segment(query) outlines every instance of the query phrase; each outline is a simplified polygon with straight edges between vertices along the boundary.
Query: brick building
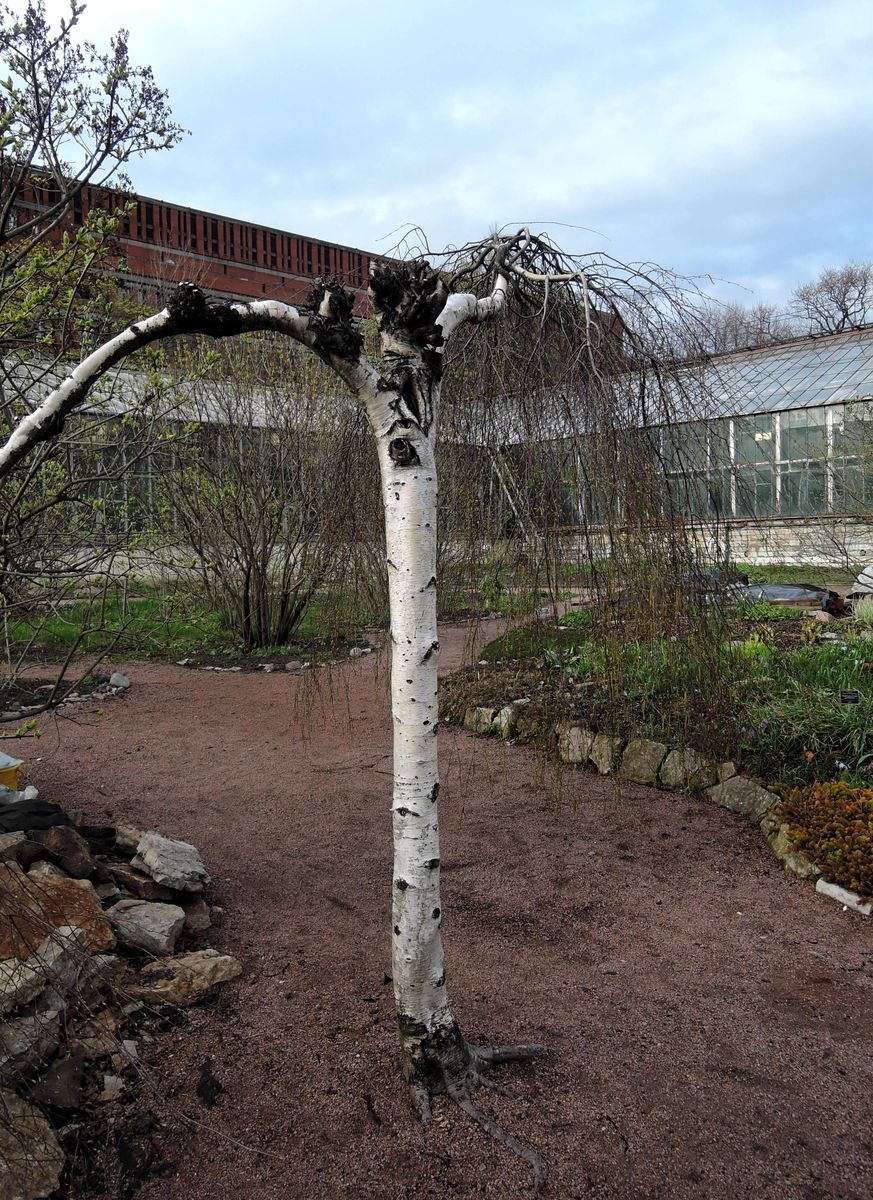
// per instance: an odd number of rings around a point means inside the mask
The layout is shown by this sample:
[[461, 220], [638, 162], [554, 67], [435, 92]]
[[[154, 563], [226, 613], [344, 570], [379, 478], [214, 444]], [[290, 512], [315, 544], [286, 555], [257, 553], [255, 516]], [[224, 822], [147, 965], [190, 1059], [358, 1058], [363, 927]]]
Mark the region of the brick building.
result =
[[[356, 312], [367, 312], [366, 290], [372, 256], [366, 251], [143, 196], [126, 194], [85, 185], [74, 197], [71, 210], [72, 226], [81, 225], [91, 207], [113, 212], [125, 201], [133, 205], [122, 224], [118, 244], [128, 267], [119, 277], [135, 294], [146, 298], [182, 280], [192, 280], [214, 295], [242, 299], [276, 299], [295, 304], [302, 303], [316, 278], [328, 273], [336, 275], [356, 296]], [[18, 207], [28, 216], [48, 208], [55, 196], [50, 187], [34, 186], [21, 196]]]

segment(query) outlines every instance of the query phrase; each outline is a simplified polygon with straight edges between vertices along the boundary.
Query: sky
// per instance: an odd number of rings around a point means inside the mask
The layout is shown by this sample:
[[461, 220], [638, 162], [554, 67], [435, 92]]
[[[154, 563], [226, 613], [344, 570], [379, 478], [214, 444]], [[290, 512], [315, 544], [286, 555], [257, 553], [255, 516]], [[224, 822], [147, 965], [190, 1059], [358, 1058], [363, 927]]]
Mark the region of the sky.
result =
[[[570, 251], [602, 250], [626, 261], [653, 261], [684, 274], [715, 277], [708, 292], [744, 303], [785, 302], [792, 288], [830, 266], [873, 259], [873, 9], [871, 0], [538, 0], [430, 0], [246, 0], [157, 0], [122, 7], [117, 0], [90, 0], [79, 27], [90, 40], [103, 45], [121, 24], [129, 29], [132, 62], [152, 65], [156, 80], [169, 94], [175, 118], [191, 133], [175, 150], [137, 160], [127, 169], [136, 192], [376, 252], [388, 252], [404, 224], [420, 225], [434, 249], [477, 239], [495, 227], [524, 223], [545, 230]], [[50, 17], [69, 10], [63, 0], [47, 0]]]

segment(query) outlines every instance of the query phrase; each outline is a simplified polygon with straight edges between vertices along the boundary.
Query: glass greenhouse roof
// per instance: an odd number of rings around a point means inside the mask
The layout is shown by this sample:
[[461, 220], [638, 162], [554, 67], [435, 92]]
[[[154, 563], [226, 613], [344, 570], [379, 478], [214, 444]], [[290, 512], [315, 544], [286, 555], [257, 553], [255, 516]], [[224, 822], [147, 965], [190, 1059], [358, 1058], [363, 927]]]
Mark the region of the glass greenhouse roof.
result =
[[682, 397], [676, 405], [686, 420], [704, 417], [747, 415], [797, 408], [817, 407], [873, 397], [873, 328], [784, 343], [776, 346], [725, 355], [712, 359], [706, 366], [686, 375], [677, 389]]

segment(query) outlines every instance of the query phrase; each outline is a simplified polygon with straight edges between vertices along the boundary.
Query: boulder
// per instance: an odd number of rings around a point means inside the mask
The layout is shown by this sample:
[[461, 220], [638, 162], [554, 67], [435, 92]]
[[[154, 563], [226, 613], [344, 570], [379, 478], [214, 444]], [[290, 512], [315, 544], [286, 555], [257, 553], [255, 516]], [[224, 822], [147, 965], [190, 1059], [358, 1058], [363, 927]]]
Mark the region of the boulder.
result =
[[40, 879], [48, 877], [65, 878], [71, 878], [64, 870], [48, 860], [44, 859], [35, 863], [28, 871], [28, 877], [32, 879]]
[[17, 831], [0, 835], [0, 862], [11, 861], [19, 862], [18, 849], [22, 843], [27, 843], [29, 839], [24, 831]]
[[191, 933], [202, 933], [211, 927], [211, 919], [209, 907], [201, 895], [190, 898], [181, 898], [180, 905], [185, 911], [185, 931]]
[[873, 902], [853, 891], [819, 878], [816, 883], [816, 891], [865, 916], [873, 916]]
[[497, 709], [480, 706], [468, 709], [465, 714], [463, 725], [466, 731], [476, 734], [484, 734], [491, 731], [490, 727], [496, 723]]
[[64, 1109], [77, 1109], [81, 1106], [84, 1071], [84, 1058], [78, 1054], [72, 1054], [54, 1062], [43, 1077], [30, 1089], [29, 1098], [41, 1104]]
[[609, 774], [613, 772], [620, 756], [624, 744], [623, 739], [603, 734], [597, 734], [593, 740], [589, 756], [589, 760], [595, 765], [601, 774]]
[[120, 825], [116, 827], [115, 842], [116, 849], [121, 853], [131, 855], [135, 854], [140, 840], [144, 835], [144, 831], [130, 825]]
[[75, 927], [60, 927], [45, 939], [35, 954], [25, 959], [11, 958], [0, 961], [0, 1014], [30, 1003], [47, 988], [62, 995], [76, 987], [83, 974], [90, 973], [91, 965], [85, 931]]
[[86, 878], [91, 875], [95, 868], [95, 861], [88, 843], [71, 825], [56, 825], [45, 829], [36, 829], [29, 831], [29, 837], [44, 848], [49, 859], [75, 878]]
[[587, 762], [590, 756], [595, 738], [594, 732], [579, 725], [561, 721], [557, 727], [558, 739], [558, 751], [559, 757], [562, 762], [573, 764], [582, 764]]
[[662, 743], [642, 738], [636, 738], [629, 741], [622, 756], [619, 772], [621, 778], [642, 784], [656, 785], [658, 780], [658, 771], [668, 752], [668, 747]]
[[791, 835], [789, 823], [780, 823], [777, 830], [767, 835], [767, 839], [774, 853], [784, 865], [785, 869], [803, 879], [815, 877], [821, 874], [820, 869], [804, 854], [800, 851]]
[[514, 737], [517, 730], [519, 714], [524, 707], [531, 702], [527, 697], [510, 702], [497, 713], [495, 721], [499, 732], [504, 741]]
[[737, 769], [734, 761], [727, 761], [720, 764], [717, 769], [718, 783], [724, 783], [729, 779], [737, 775]]
[[114, 883], [139, 899], [165, 901], [173, 901], [176, 897], [176, 893], [170, 888], [158, 883], [150, 876], [136, 869], [129, 864], [123, 864], [107, 862], [106, 866], [113, 879]]
[[159, 963], [150, 963], [141, 970], [138, 980], [130, 984], [127, 990], [130, 995], [145, 1002], [184, 1005], [191, 1004], [216, 985], [238, 978], [243, 971], [240, 962], [231, 956], [221, 954], [212, 948], [179, 956]]
[[44, 1200], [56, 1191], [65, 1162], [65, 1156], [52, 1130], [38, 1109], [9, 1090], [0, 1090], [0, 1193], [7, 1200]]
[[126, 690], [130, 688], [130, 679], [121, 672], [113, 672], [109, 678], [109, 685], [120, 690]]
[[664, 787], [676, 789], [700, 790], [714, 785], [718, 778], [716, 767], [712, 762], [691, 748], [684, 748], [670, 751], [660, 768], [659, 777], [661, 783]]
[[184, 926], [185, 918], [184, 910], [176, 905], [125, 898], [109, 908], [106, 913], [120, 944], [161, 956], [172, 954], [179, 934]]
[[167, 838], [151, 830], [143, 835], [138, 842], [136, 858], [132, 861], [131, 866], [148, 874], [158, 883], [179, 891], [199, 892], [210, 880], [196, 847], [186, 842]]
[[0, 865], [0, 960], [14, 958], [25, 959], [36, 952], [50, 932], [62, 926], [77, 926], [85, 932], [90, 950], [95, 953], [113, 949], [115, 942], [110, 926], [92, 889], [83, 887], [81, 881], [63, 877], [45, 876], [34, 879], [26, 875], [16, 864], [4, 863]]
[[45, 1013], [25, 1016], [10, 1020], [4, 1020], [0, 1027], [0, 1082], [9, 1086], [20, 1078], [31, 1074], [39, 1069], [59, 1048], [61, 1035], [59, 1011], [51, 1010]]
[[721, 783], [706, 789], [705, 794], [716, 803], [732, 811], [760, 822], [768, 811], [779, 803], [778, 797], [743, 776], [736, 775]]

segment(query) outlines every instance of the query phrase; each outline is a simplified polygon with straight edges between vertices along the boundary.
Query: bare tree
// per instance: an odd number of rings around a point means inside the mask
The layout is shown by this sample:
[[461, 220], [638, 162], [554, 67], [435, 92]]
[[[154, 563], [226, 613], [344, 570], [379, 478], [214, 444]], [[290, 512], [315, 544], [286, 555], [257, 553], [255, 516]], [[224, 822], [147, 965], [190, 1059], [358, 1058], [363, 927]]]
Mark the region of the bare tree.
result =
[[[138, 155], [174, 145], [182, 133], [170, 118], [165, 94], [155, 85], [150, 68], [131, 64], [125, 34], [119, 33], [106, 53], [73, 39], [84, 5], [72, 2], [68, 18], [54, 31], [46, 18], [44, 0], [34, 0], [17, 13], [4, 5], [0, 11], [0, 426], [7, 434], [28, 411], [32, 394], [45, 394], [69, 353], [97, 344], [133, 314], [110, 271], [119, 264], [114, 240], [126, 211], [123, 197], [114, 193], [114, 213], [93, 207], [83, 216], [83, 192], [111, 181], [124, 188], [123, 165]], [[142, 397], [128, 402], [124, 416], [110, 399], [100, 411], [94, 398], [89, 416], [72, 423], [61, 437], [46, 442], [0, 493], [0, 594], [4, 603], [4, 633], [12, 621], [20, 634], [17, 650], [7, 638], [4, 690], [13, 686], [20, 665], [46, 617], [66, 610], [86, 579], [100, 575], [102, 587], [88, 589], [91, 597], [110, 586], [115, 557], [129, 550], [140, 529], [133, 488], [124, 481], [135, 478], [157, 427], [158, 408], [141, 404]], [[83, 639], [102, 618], [100, 601], [87, 610], [79, 635]], [[60, 678], [47, 703], [61, 695]]]
[[160, 477], [167, 536], [184, 558], [193, 553], [200, 586], [212, 610], [222, 612], [246, 649], [284, 645], [296, 631], [317, 591], [335, 590], [353, 549], [356, 488], [363, 432], [360, 413], [331, 402], [334, 377], [310, 354], [277, 352], [275, 341], [265, 336], [226, 346], [226, 353], [200, 378], [176, 414], [179, 431]]
[[[628, 267], [604, 255], [569, 259], [546, 238], [522, 229], [493, 235], [443, 258], [440, 270], [424, 258], [374, 267], [369, 286], [379, 332], [379, 355], [367, 354], [352, 316], [353, 298], [333, 277], [319, 281], [304, 309], [273, 301], [210, 303], [196, 286], [181, 284], [165, 310], [132, 325], [88, 356], [61, 385], [20, 422], [0, 451], [0, 480], [36, 448], [55, 437], [98, 379], [132, 353], [160, 339], [197, 332], [219, 339], [258, 329], [286, 335], [314, 352], [344, 382], [366, 417], [375, 442], [381, 479], [392, 642], [391, 689], [394, 735], [392, 935], [394, 985], [404, 1074], [418, 1114], [427, 1121], [433, 1095], [445, 1093], [487, 1131], [531, 1164], [538, 1187], [547, 1173], [538, 1154], [501, 1128], [475, 1105], [474, 1089], [490, 1064], [532, 1057], [533, 1047], [479, 1047], [466, 1042], [448, 998], [442, 946], [437, 751], [437, 438], [444, 364], [455, 368], [476, 390], [467, 396], [472, 420], [519, 428], [530, 420], [552, 438], [559, 427], [591, 438], [603, 431], [605, 501], [609, 505], [610, 467], [625, 452], [613, 426], [644, 423], [663, 412], [670, 395], [654, 347], [676, 344], [670, 329], [682, 312], [682, 292], [675, 279], [653, 267]], [[516, 339], [522, 346], [517, 373], [500, 383], [499, 344], [482, 343], [487, 372], [463, 375], [476, 356], [476, 343], [463, 333], [504, 313], [525, 317]], [[644, 476], [635, 470], [635, 485], [649, 487]], [[658, 472], [650, 472], [656, 504]]]
[[815, 334], [837, 333], [860, 328], [873, 321], [873, 262], [867, 261], [827, 269], [815, 280], [798, 286], [794, 291], [790, 307], [792, 313], [801, 324], [804, 332]]
[[787, 315], [775, 305], [763, 303], [747, 306], [732, 302], [723, 304], [711, 301], [700, 310], [699, 341], [698, 351], [705, 353], [719, 354], [771, 345], [794, 337], [797, 331]]

